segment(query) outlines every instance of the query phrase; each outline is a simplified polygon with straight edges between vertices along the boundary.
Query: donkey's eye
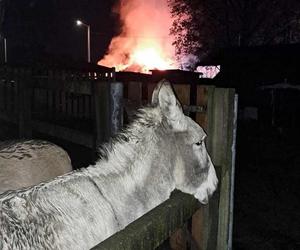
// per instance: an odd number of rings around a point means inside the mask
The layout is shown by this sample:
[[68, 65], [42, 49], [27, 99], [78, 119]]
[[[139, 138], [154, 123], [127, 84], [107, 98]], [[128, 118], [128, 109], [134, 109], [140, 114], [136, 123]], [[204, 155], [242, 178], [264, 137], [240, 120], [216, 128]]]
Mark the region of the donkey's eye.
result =
[[198, 145], [196, 146], [201, 146], [203, 143], [203, 141], [200, 141], [194, 144]]

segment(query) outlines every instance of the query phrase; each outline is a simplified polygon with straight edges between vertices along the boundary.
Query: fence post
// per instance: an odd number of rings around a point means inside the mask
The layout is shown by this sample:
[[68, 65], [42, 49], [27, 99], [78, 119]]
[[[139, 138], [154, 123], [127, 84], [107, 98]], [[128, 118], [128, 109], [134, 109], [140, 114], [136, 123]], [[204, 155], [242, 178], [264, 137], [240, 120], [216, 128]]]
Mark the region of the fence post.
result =
[[234, 204], [234, 198], [235, 178], [235, 168], [236, 148], [236, 144], [237, 126], [238, 106], [238, 96], [239, 95], [235, 94], [234, 101], [234, 113], [232, 131], [233, 135], [232, 144], [231, 159], [232, 157], [231, 164], [232, 166], [230, 180], [230, 194], [229, 215], [229, 220], [228, 239], [228, 250], [232, 250], [232, 246], [233, 224]]
[[[194, 238], [199, 249], [215, 249], [216, 247], [218, 224], [218, 214], [219, 198], [219, 194], [218, 189], [210, 199], [209, 203], [207, 205], [203, 206], [193, 215], [192, 220], [192, 234]], [[213, 137], [214, 139], [213, 132], [211, 128], [214, 121], [213, 117], [214, 109], [215, 109], [214, 102], [214, 96], [215, 86], [198, 86], [197, 105], [203, 105], [207, 107], [206, 114], [197, 114], [196, 118], [198, 123], [201, 125], [208, 135], [206, 144], [208, 152], [212, 156], [211, 152]], [[215, 166], [216, 170], [218, 168]]]
[[111, 100], [110, 104], [111, 116], [111, 134], [114, 135], [122, 128], [123, 124], [123, 83], [119, 82], [112, 82], [111, 85]]
[[19, 70], [15, 73], [17, 73], [18, 99], [18, 120], [19, 138], [31, 138], [32, 136], [31, 115], [31, 96], [32, 98], [31, 88], [29, 80], [31, 75], [31, 71], [27, 69], [22, 69], [21, 71]]
[[95, 131], [95, 136], [94, 134], [95, 142], [95, 150], [97, 150], [97, 148], [101, 143], [106, 142], [107, 142], [110, 137], [111, 133], [110, 118], [111, 117], [110, 112], [111, 95], [110, 94], [110, 83], [106, 81], [93, 81], [91, 82], [92, 86], [93, 106], [94, 106], [93, 111], [94, 109]]
[[[234, 136], [235, 118], [235, 90], [233, 89], [215, 88], [213, 94], [211, 105], [211, 109], [209, 111], [208, 125], [209, 133], [212, 137], [209, 144], [208, 149], [211, 155], [214, 164], [215, 164], [217, 173], [219, 180], [218, 192], [219, 194], [218, 204], [214, 201], [217, 196], [212, 198], [212, 207], [210, 206], [208, 211], [210, 220], [217, 217], [217, 226], [215, 220], [210, 223], [211, 230], [209, 231], [210, 239], [208, 239], [206, 249], [228, 249], [229, 245], [228, 245], [231, 236], [229, 232], [230, 216], [230, 211], [232, 211], [230, 199], [232, 186], [231, 185], [234, 156], [235, 134]], [[212, 235], [216, 228], [218, 233], [217, 236]]]

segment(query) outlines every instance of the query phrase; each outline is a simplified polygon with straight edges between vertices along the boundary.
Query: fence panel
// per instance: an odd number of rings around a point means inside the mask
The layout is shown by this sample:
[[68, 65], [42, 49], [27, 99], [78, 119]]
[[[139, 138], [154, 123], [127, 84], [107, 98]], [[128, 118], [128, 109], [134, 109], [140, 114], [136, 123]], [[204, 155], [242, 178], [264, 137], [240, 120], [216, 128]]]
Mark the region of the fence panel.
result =
[[[99, 141], [110, 135], [110, 126], [104, 123], [111, 120], [108, 117], [110, 113], [108, 82], [113, 82], [115, 78], [115, 74], [114, 69], [107, 68], [106, 71], [88, 70], [77, 71], [73, 70], [65, 70], [38, 68], [15, 68], [7, 66], [0, 66], [0, 119], [17, 124], [19, 128], [19, 137], [31, 137], [32, 128], [37, 132], [52, 136], [59, 136], [63, 139], [75, 143], [93, 148], [94, 150]], [[107, 86], [103, 88], [98, 86]]]

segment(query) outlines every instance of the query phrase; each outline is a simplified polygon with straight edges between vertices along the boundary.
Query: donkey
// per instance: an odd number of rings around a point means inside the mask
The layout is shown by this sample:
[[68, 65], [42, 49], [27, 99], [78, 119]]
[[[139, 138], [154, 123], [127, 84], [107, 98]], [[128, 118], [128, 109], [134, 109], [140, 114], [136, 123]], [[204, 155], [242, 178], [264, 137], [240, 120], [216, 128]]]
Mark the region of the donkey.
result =
[[47, 141], [33, 140], [27, 140], [25, 141], [8, 141], [0, 142], [0, 193], [9, 190], [14, 190], [38, 184], [41, 182], [49, 180], [55, 177], [66, 173], [72, 171], [71, 161], [66, 151], [60, 147]]
[[194, 195], [201, 203], [207, 203], [209, 197], [215, 190], [218, 182], [213, 164], [206, 150], [204, 142], [206, 135], [202, 128], [192, 120], [184, 115], [170, 84], [165, 81], [161, 81], [153, 92], [152, 105], [140, 110], [136, 120], [115, 139], [101, 150], [102, 158], [97, 161], [95, 165], [56, 178], [49, 182], [40, 184], [31, 188], [0, 194], [0, 248], [5, 249], [89, 249], [115, 233], [169, 198], [171, 192], [176, 188], [182, 191]]

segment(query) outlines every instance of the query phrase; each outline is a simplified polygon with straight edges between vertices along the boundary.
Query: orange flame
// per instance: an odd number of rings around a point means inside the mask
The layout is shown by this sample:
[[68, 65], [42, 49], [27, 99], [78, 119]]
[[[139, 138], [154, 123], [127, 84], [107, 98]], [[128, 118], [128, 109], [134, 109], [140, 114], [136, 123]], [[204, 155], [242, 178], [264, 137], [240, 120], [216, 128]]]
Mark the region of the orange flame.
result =
[[172, 44], [172, 38], [169, 34], [169, 30], [172, 24], [172, 20], [169, 9], [167, 4], [167, 0], [150, 0], [146, 1], [136, 0], [120, 0], [120, 3], [118, 11], [123, 25], [121, 34], [113, 39], [112, 40], [107, 53], [103, 59], [97, 63], [101, 65], [111, 67], [115, 67], [117, 71], [131, 71], [147, 73], [152, 69], [160, 69], [160, 70], [176, 68], [177, 64], [175, 58], [175, 50]]

